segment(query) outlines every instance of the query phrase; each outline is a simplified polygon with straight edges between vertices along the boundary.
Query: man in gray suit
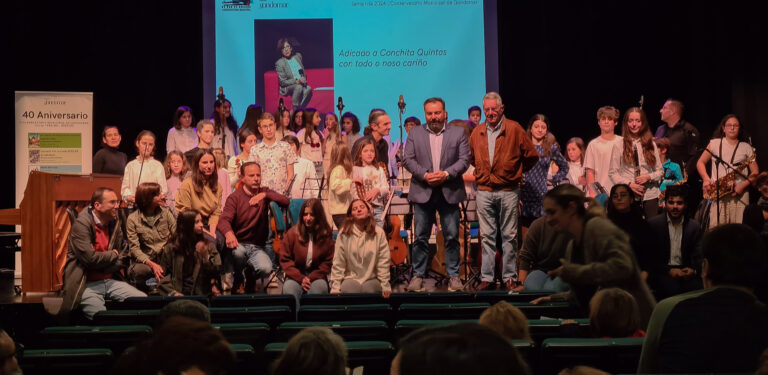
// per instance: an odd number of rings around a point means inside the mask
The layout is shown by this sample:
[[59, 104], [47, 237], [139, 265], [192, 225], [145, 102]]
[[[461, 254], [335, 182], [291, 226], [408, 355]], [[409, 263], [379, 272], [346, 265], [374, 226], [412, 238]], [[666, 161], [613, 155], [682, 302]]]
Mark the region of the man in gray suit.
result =
[[294, 51], [295, 40], [292, 44], [287, 38], [281, 38], [278, 42], [278, 49], [282, 56], [275, 64], [276, 71], [279, 79], [279, 94], [283, 96], [292, 96], [292, 101], [293, 109], [306, 107], [311, 99], [312, 95], [312, 88], [308, 85], [303, 63], [302, 54]]
[[447, 273], [450, 278], [448, 289], [455, 292], [464, 288], [459, 278], [460, 252], [458, 237], [459, 209], [459, 202], [466, 200], [466, 195], [462, 175], [469, 166], [470, 151], [467, 137], [462, 128], [448, 126], [446, 120], [445, 102], [440, 98], [428, 98], [424, 104], [425, 115], [427, 123], [413, 128], [408, 136], [405, 148], [403, 165], [412, 175], [408, 198], [414, 205], [415, 239], [412, 248], [412, 258], [414, 270], [414, 276], [408, 286], [408, 291], [424, 291], [423, 278], [426, 273], [429, 255], [428, 242], [435, 219], [435, 212], [439, 213], [445, 244]]

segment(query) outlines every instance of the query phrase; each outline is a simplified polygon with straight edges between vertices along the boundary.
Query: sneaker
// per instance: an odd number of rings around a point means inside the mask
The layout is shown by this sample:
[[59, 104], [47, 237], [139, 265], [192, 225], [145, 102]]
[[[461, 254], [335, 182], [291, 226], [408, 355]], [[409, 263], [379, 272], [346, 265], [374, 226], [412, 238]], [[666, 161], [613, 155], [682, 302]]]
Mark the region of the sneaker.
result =
[[485, 281], [482, 281], [478, 286], [476, 289], [476, 291], [482, 291], [493, 290], [495, 286], [493, 283]]
[[425, 290], [423, 283], [423, 278], [418, 276], [414, 276], [411, 280], [407, 287], [407, 291], [412, 292], [424, 292]]
[[464, 286], [462, 282], [459, 277], [451, 277], [448, 284], [448, 290], [452, 292], [459, 291], [463, 290]]

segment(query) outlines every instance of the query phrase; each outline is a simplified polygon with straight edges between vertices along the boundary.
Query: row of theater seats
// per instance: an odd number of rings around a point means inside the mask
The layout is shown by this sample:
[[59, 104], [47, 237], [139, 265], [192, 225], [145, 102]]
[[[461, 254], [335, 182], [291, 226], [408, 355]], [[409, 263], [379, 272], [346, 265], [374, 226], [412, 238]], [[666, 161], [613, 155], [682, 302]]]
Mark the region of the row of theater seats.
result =
[[590, 365], [612, 372], [633, 372], [636, 367], [643, 339], [591, 339], [588, 320], [578, 319], [571, 325], [561, 325], [561, 319], [572, 317], [572, 310], [566, 302], [532, 305], [528, 301], [550, 293], [545, 291], [516, 293], [493, 291], [474, 294], [460, 293], [395, 293], [387, 300], [376, 294], [311, 295], [302, 297], [298, 310], [293, 295], [247, 295], [214, 297], [210, 300], [204, 297], [158, 297], [132, 298], [125, 301], [108, 303], [108, 310], [98, 313], [91, 325], [48, 327], [42, 330], [36, 339], [29, 342], [20, 361], [25, 373], [38, 374], [59, 372], [103, 375], [119, 355], [139, 341], [152, 335], [155, 320], [163, 306], [177, 299], [195, 299], [209, 307], [213, 326], [220, 330], [230, 343], [237, 356], [237, 373], [268, 373], [268, 366], [282, 351], [290, 338], [304, 328], [317, 325], [330, 327], [345, 339], [350, 355], [350, 367], [364, 366], [364, 374], [387, 374], [399, 340], [410, 332], [427, 325], [475, 322], [485, 308], [501, 300], [508, 301], [518, 307], [527, 315], [532, 341], [516, 341], [512, 342], [537, 373], [557, 373], [560, 369], [578, 364]]
[[[229, 341], [237, 357], [237, 373], [266, 373], [269, 364], [284, 350], [287, 341], [302, 329], [312, 326], [325, 326], [332, 329], [344, 338], [349, 351], [350, 367], [364, 366], [366, 374], [387, 374], [391, 360], [396, 352], [396, 344], [400, 338], [421, 327], [431, 325], [477, 322], [470, 320], [400, 320], [392, 327], [383, 321], [285, 322], [274, 328], [265, 323], [231, 323], [213, 324]], [[559, 320], [529, 320], [533, 341], [515, 340], [513, 344], [532, 367], [536, 374], [557, 373], [560, 369], [580, 364], [594, 366], [613, 373], [632, 373], [636, 368], [643, 339], [599, 339], [589, 338], [589, 322], [583, 319], [576, 321], [576, 325], [562, 326]], [[41, 344], [47, 349], [26, 349], [20, 361], [25, 373], [49, 373], [61, 369], [75, 370], [79, 373], [103, 373], [114, 363], [115, 357], [139, 341], [152, 336], [152, 327], [143, 325], [121, 325], [117, 326], [94, 326], [48, 327], [41, 332]]]

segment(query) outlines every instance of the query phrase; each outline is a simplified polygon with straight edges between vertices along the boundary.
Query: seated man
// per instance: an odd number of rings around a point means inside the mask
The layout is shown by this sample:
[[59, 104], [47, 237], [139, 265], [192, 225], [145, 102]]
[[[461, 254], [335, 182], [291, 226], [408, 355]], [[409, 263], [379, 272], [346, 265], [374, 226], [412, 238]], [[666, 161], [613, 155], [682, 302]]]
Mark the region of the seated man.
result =
[[106, 310], [105, 298], [121, 301], [129, 297], [145, 297], [145, 294], [122, 280], [120, 269], [127, 265], [129, 255], [127, 245], [124, 239], [117, 213], [119, 202], [116, 192], [108, 188], [99, 188], [92, 195], [91, 206], [81, 211], [70, 232], [66, 265], [64, 271], [63, 301], [59, 314], [65, 320], [71, 311], [80, 306], [86, 318], [91, 319], [99, 311]]
[[692, 219], [686, 219], [685, 215], [688, 196], [686, 187], [679, 185], [671, 185], [666, 190], [666, 215], [658, 215], [648, 220], [652, 232], [655, 236], [654, 241], [658, 245], [644, 250], [652, 253], [649, 257], [648, 282], [658, 300], [702, 288], [701, 280], [699, 276], [701, 260], [700, 242], [702, 231], [699, 223]]
[[643, 346], [638, 373], [681, 373], [754, 372], [762, 351], [768, 347], [768, 306], [758, 301], [752, 292], [765, 271], [766, 265], [766, 254], [765, 247], [757, 234], [745, 225], [737, 224], [727, 224], [713, 229], [705, 234], [702, 242], [703, 258], [701, 275], [705, 289], [691, 292], [669, 298], [658, 303], [652, 314]]
[[217, 235], [219, 251], [226, 247], [232, 250], [235, 272], [239, 276], [245, 268], [247, 273], [245, 293], [254, 293], [255, 279], [269, 276], [273, 269], [274, 260], [272, 258], [274, 253], [271, 243], [267, 243], [269, 229], [269, 202], [276, 201], [280, 206], [287, 207], [289, 203], [288, 198], [266, 187], [261, 187], [261, 166], [255, 162], [245, 162], [240, 169], [243, 186], [231, 194], [228, 198], [216, 229], [223, 235]]
[[546, 273], [561, 266], [560, 259], [565, 257], [565, 251], [573, 236], [567, 231], [558, 231], [542, 217], [533, 221], [526, 235], [519, 255], [520, 259], [518, 274], [519, 280], [524, 286], [526, 290], [551, 290], [555, 292], [563, 292], [568, 290], [569, 286], [559, 277], [552, 279]]

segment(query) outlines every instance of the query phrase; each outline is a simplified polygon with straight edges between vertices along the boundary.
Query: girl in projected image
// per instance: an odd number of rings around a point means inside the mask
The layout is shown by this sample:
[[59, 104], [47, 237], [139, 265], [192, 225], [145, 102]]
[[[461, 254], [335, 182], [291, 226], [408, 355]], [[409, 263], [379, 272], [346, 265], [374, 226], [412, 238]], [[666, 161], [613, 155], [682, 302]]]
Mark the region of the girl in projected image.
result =
[[291, 96], [293, 109], [297, 108], [306, 107], [309, 103], [313, 94], [312, 89], [307, 83], [306, 73], [304, 68], [302, 54], [295, 50], [301, 45], [293, 38], [282, 37], [277, 41], [277, 49], [281, 56], [275, 63], [276, 71], [279, 78], [279, 93], [283, 96]]

